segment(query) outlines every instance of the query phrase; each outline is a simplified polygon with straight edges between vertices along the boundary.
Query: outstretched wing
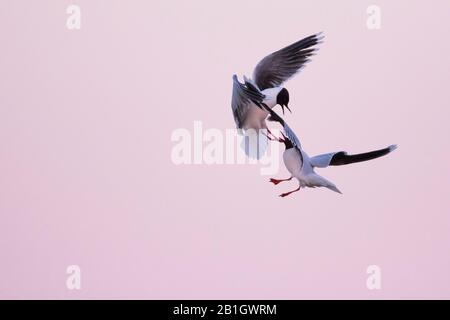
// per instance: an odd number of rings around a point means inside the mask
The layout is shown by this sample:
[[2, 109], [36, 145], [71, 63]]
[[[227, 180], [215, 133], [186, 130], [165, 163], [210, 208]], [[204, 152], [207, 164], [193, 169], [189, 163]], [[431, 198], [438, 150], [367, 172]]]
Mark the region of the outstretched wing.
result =
[[311, 158], [310, 161], [312, 166], [322, 168], [330, 166], [337, 166], [350, 164], [360, 162], [366, 161], [378, 158], [386, 155], [396, 149], [396, 145], [392, 145], [386, 148], [359, 154], [350, 155], [343, 151], [339, 152], [329, 153], [316, 156]]
[[234, 118], [237, 128], [242, 128], [249, 109], [251, 108], [252, 102], [257, 106], [262, 107], [261, 104], [265, 97], [257, 88], [250, 83], [246, 81], [245, 83], [240, 83], [236, 75], [233, 75], [233, 85], [232, 98], [231, 105]]
[[294, 75], [304, 67], [306, 63], [310, 61], [309, 57], [315, 54], [317, 50], [316, 48], [312, 48], [312, 46], [319, 44], [324, 37], [320, 33], [305, 38], [267, 56], [259, 62], [254, 71], [253, 78], [260, 90], [279, 86], [284, 82]]

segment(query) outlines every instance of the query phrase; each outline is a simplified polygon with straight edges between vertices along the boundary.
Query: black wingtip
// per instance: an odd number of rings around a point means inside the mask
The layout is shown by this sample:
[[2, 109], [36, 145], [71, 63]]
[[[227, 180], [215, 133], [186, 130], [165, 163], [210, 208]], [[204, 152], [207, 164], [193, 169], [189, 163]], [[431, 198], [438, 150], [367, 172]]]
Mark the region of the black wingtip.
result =
[[386, 148], [359, 154], [349, 155], [345, 151], [338, 152], [333, 156], [330, 162], [330, 166], [337, 166], [344, 165], [361, 162], [372, 160], [386, 155], [390, 153], [396, 149], [398, 145], [392, 145]]
[[390, 145], [388, 148], [390, 153], [391, 152], [392, 152], [398, 148], [398, 145], [396, 144], [392, 144], [394, 145]]

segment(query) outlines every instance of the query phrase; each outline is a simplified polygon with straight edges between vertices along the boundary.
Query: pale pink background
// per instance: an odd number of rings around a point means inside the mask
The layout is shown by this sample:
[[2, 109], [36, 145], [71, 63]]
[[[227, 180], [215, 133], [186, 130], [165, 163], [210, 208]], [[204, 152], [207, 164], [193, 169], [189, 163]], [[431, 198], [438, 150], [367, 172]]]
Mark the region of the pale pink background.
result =
[[[372, 32], [366, 28], [366, 8], [374, 1], [266, 1], [157, 1], [76, 0], [82, 11], [82, 30], [66, 30], [66, 7], [73, 1], [0, 1], [0, 298], [289, 298], [450, 298], [450, 204], [449, 139], [450, 1], [375, 1], [382, 9], [382, 30]], [[288, 83], [294, 114], [286, 116], [311, 154], [342, 149], [357, 152], [397, 143], [400, 147], [394, 154], [374, 162], [320, 171], [344, 192], [342, 196], [326, 190], [304, 190], [283, 200], [276, 195], [296, 187], [295, 182], [273, 187], [255, 166], [174, 166], [170, 160], [172, 130], [183, 127], [192, 130], [194, 120], [202, 120], [205, 128], [228, 128], [234, 126], [230, 110], [231, 74], [249, 74], [257, 61], [267, 53], [320, 30], [327, 36], [319, 54], [303, 73]], [[77, 263], [82, 269], [82, 291], [66, 290], [66, 266]], [[382, 291], [369, 291], [366, 287], [366, 266], [375, 264], [382, 268]], [[287, 176], [284, 168], [276, 177]]]

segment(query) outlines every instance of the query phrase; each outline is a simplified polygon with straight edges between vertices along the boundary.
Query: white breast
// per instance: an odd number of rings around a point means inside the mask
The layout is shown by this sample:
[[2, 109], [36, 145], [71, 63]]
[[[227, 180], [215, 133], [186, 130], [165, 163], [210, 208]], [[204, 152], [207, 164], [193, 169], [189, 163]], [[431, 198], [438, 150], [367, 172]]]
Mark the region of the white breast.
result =
[[269, 113], [268, 111], [264, 110], [253, 104], [252, 104], [249, 110], [245, 120], [244, 129], [250, 129], [248, 128], [257, 129], [264, 129], [265, 127], [264, 122]]
[[289, 172], [294, 176], [298, 176], [300, 172], [302, 165], [302, 160], [299, 151], [295, 148], [291, 148], [286, 150], [285, 150], [283, 154], [283, 160], [286, 167]]

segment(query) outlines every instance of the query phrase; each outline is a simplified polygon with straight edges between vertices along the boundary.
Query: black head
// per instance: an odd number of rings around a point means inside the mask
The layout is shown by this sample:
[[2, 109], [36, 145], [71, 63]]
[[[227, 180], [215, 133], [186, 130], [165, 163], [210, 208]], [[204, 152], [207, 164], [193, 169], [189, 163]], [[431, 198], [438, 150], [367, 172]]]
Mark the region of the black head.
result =
[[276, 102], [282, 107], [283, 115], [284, 113], [284, 109], [285, 107], [291, 112], [290, 108], [288, 107], [289, 101], [289, 93], [287, 89], [285, 88], [284, 88], [278, 93]]

